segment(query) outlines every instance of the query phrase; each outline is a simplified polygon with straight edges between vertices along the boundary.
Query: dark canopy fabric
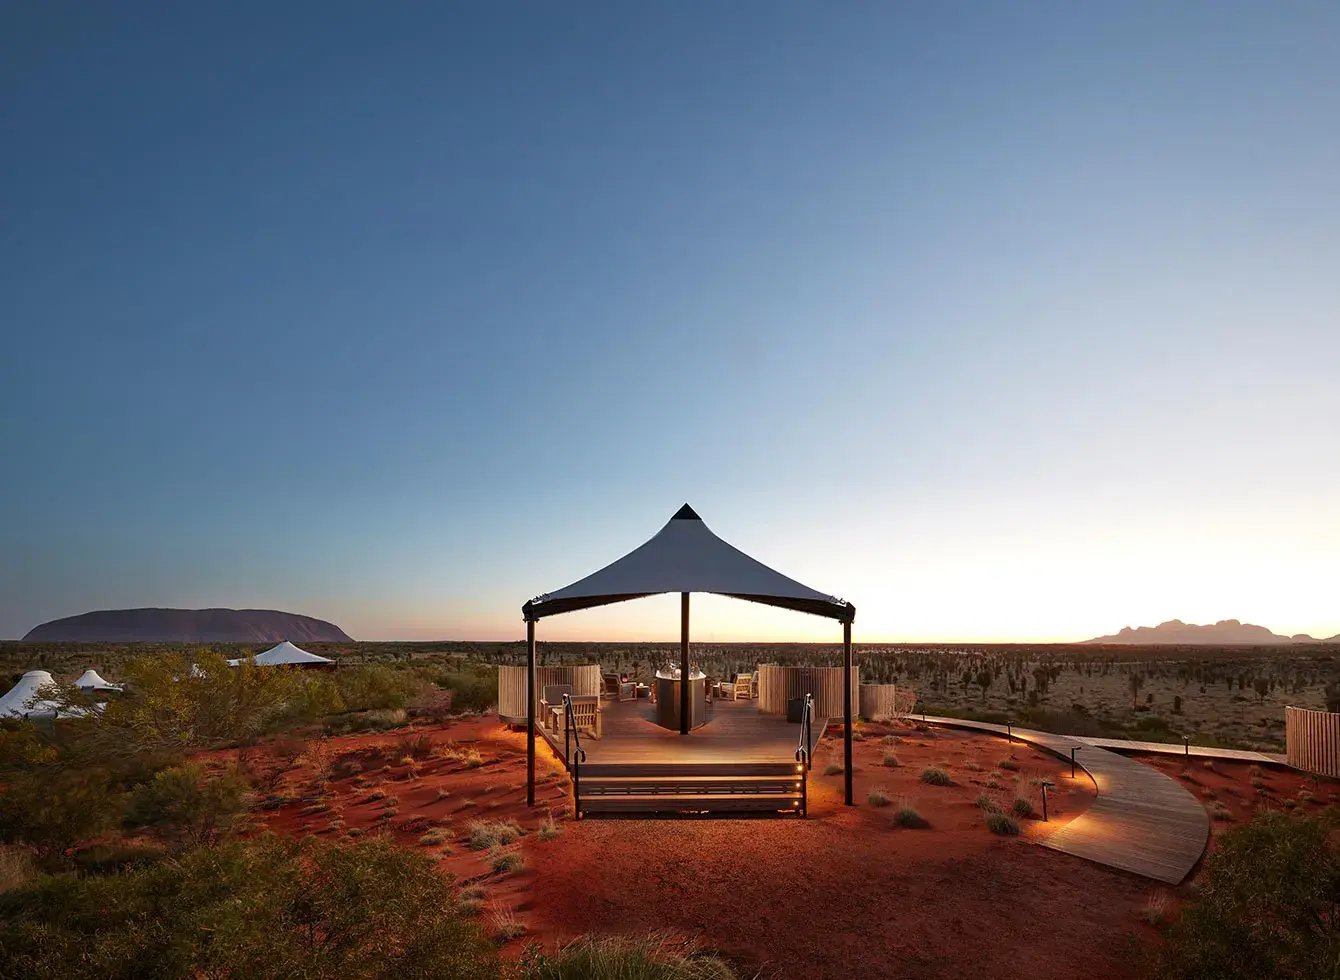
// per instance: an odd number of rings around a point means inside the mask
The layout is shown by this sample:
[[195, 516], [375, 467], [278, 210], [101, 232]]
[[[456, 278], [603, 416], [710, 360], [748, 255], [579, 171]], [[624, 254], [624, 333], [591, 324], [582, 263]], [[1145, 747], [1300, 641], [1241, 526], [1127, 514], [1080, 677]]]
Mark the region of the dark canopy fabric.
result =
[[856, 613], [853, 604], [810, 588], [770, 568], [716, 536], [686, 503], [656, 535], [633, 551], [609, 565], [564, 588], [535, 598], [523, 605], [523, 616], [528, 622], [552, 615], [664, 593], [683, 592], [712, 593], [813, 614], [850, 623]]

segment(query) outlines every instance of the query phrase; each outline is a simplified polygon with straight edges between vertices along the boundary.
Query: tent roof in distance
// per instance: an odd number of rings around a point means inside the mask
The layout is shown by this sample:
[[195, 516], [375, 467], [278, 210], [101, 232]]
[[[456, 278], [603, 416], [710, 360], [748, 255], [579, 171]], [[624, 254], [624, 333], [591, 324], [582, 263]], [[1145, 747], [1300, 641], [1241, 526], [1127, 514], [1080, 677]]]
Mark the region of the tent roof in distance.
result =
[[330, 659], [305, 651], [286, 640], [268, 650], [256, 655], [253, 662], [257, 665], [266, 666], [301, 664], [332, 663]]
[[17, 684], [0, 699], [0, 717], [26, 717], [33, 714], [54, 713], [55, 704], [41, 698], [38, 693], [44, 688], [55, 684], [53, 676], [46, 670], [32, 670], [23, 674]]
[[716, 536], [686, 503], [656, 535], [615, 562], [558, 591], [538, 596], [523, 605], [523, 617], [529, 621], [556, 614], [662, 593], [681, 592], [707, 592], [800, 611], [848, 622], [854, 620], [855, 606], [846, 601], [817, 591], [770, 568]]
[[124, 685], [110, 682], [101, 676], [96, 669], [90, 668], [83, 673], [74, 683], [74, 687], [84, 690], [99, 690], [120, 691], [124, 690]]

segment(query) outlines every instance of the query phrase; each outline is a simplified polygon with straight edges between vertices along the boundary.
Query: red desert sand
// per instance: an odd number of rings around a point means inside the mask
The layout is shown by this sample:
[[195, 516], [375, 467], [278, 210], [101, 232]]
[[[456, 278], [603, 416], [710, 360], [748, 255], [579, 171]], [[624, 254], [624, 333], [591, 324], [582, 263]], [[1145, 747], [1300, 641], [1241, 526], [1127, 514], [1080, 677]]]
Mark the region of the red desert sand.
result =
[[[927, 980], [984, 974], [1040, 980], [1139, 976], [1142, 950], [1158, 939], [1138, 914], [1160, 886], [1031, 843], [1084, 811], [1095, 796], [1088, 777], [1070, 778], [1069, 763], [999, 738], [970, 733], [863, 725], [855, 751], [856, 808], [841, 805], [842, 775], [824, 772], [840, 761], [841, 736], [834, 728], [817, 751], [811, 783], [809, 819], [570, 819], [570, 785], [558, 762], [540, 742], [536, 809], [525, 808], [525, 738], [489, 716], [372, 734], [267, 743], [249, 752], [245, 762], [275, 798], [258, 825], [284, 834], [355, 838], [381, 833], [437, 857], [442, 868], [479, 894], [483, 916], [512, 913], [525, 930], [506, 950], [518, 956], [528, 942], [550, 946], [585, 933], [641, 935], [656, 931], [693, 940], [766, 977], [914, 977]], [[1294, 774], [1223, 763], [1185, 766], [1175, 756], [1144, 759], [1180, 780], [1209, 805], [1222, 801], [1232, 819], [1212, 821], [1216, 832], [1247, 819], [1260, 806], [1318, 807], [1331, 801], [1336, 787]], [[1020, 837], [991, 834], [977, 800], [984, 793], [1008, 810], [1017, 795], [1028, 799], [1040, 816], [1020, 820]], [[527, 834], [497, 849], [471, 850], [466, 841], [472, 821], [517, 822]], [[902, 805], [914, 808], [926, 827], [897, 827], [892, 819]], [[926, 767], [944, 768], [952, 784], [931, 786], [919, 777]], [[1040, 820], [1042, 779], [1052, 780], [1049, 824]], [[494, 870], [495, 858], [511, 852], [522, 856], [520, 869]], [[560, 833], [538, 834], [552, 812]], [[878, 789], [892, 802], [873, 806], [869, 795]], [[1170, 894], [1172, 912], [1187, 886]]]

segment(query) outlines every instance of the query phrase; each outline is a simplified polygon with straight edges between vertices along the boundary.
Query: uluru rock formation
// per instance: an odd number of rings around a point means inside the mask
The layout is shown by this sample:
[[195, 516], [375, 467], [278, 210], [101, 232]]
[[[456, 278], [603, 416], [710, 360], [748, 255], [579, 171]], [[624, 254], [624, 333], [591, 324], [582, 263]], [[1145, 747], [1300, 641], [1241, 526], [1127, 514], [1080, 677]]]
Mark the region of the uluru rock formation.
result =
[[273, 610], [216, 608], [195, 610], [185, 609], [143, 608], [135, 609], [94, 611], [41, 624], [25, 634], [24, 641], [69, 642], [89, 642], [242, 643], [250, 642], [271, 643], [284, 640], [316, 642], [348, 642], [352, 639], [334, 624], [308, 616]]

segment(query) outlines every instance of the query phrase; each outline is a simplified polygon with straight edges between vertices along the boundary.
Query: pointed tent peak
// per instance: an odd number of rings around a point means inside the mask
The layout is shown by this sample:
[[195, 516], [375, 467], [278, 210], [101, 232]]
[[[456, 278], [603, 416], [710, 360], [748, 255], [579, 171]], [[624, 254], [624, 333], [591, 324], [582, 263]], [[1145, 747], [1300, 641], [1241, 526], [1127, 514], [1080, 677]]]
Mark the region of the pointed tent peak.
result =
[[289, 641], [285, 640], [268, 650], [255, 656], [253, 662], [258, 665], [265, 666], [272, 666], [298, 664], [332, 663], [331, 659], [313, 654], [300, 648]]
[[809, 587], [774, 570], [731, 545], [713, 533], [687, 503], [653, 537], [615, 562], [562, 589], [536, 597], [522, 606], [523, 619], [532, 621], [551, 615], [662, 593], [713, 593], [851, 622], [855, 612], [852, 604]]

